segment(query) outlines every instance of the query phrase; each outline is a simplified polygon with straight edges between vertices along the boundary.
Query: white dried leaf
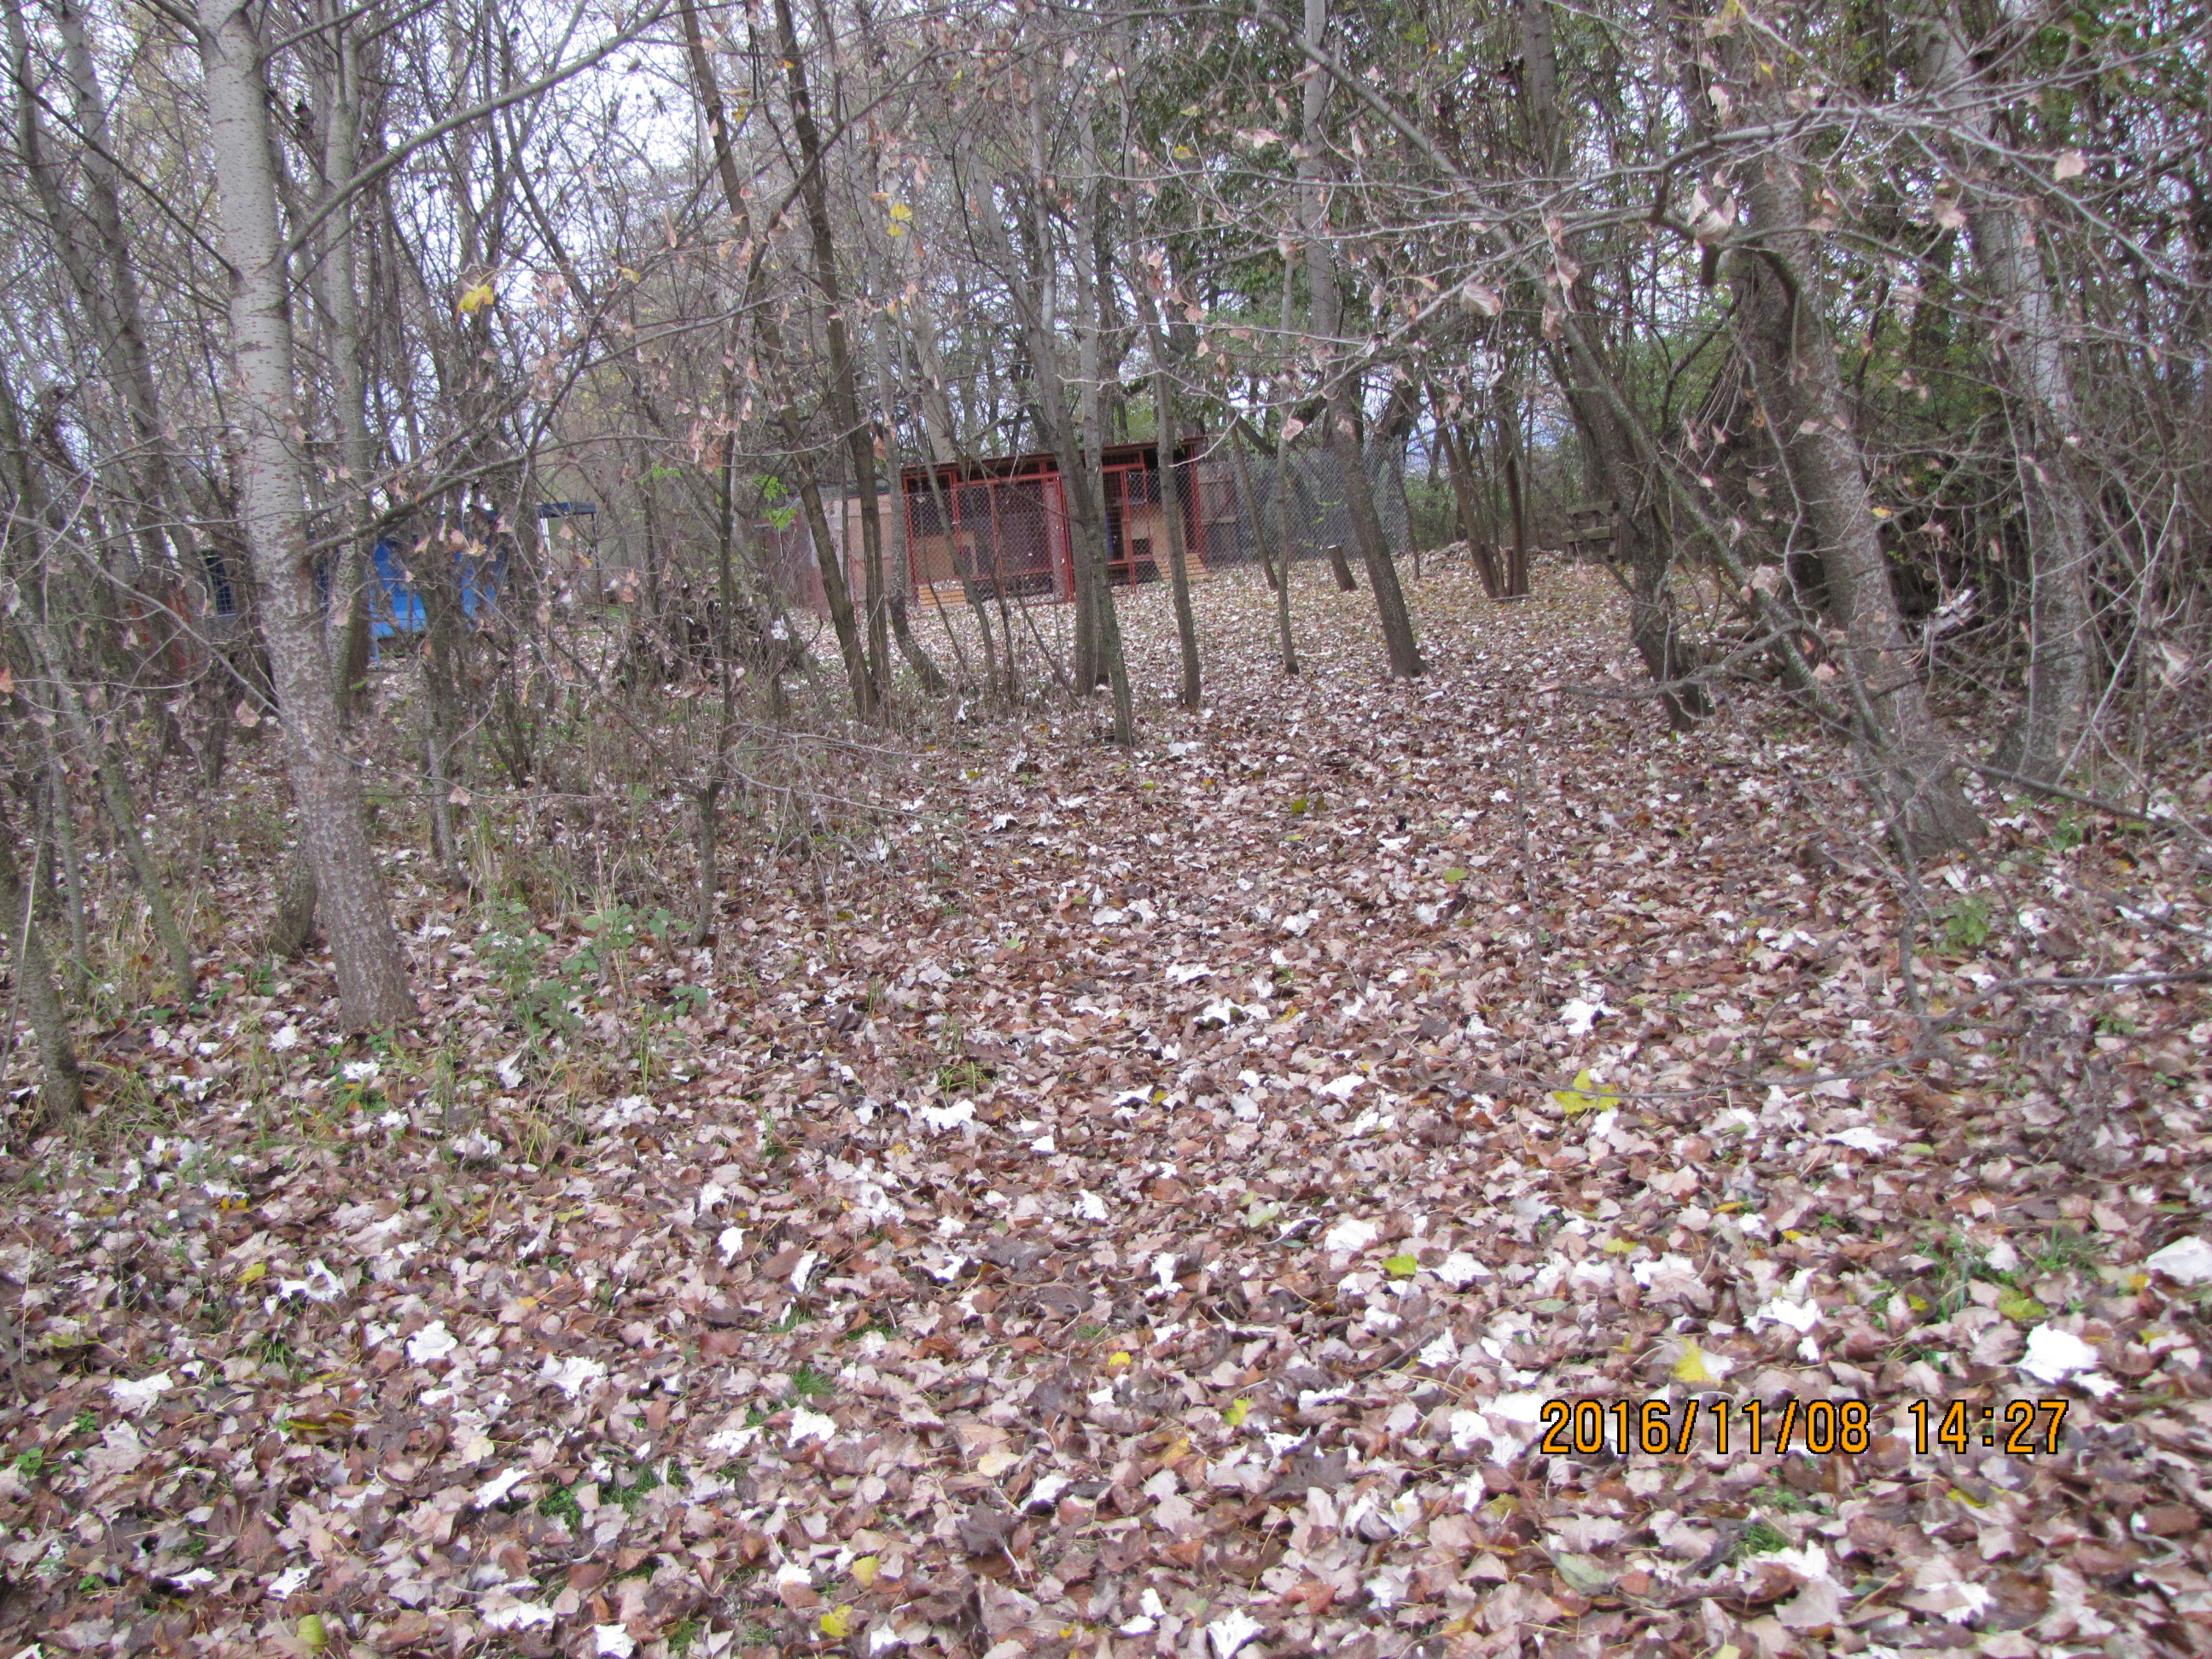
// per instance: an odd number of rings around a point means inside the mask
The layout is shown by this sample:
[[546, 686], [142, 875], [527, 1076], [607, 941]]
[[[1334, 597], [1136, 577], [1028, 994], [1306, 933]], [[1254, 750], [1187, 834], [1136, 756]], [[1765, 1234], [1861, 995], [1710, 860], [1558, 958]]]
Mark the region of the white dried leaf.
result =
[[1380, 1234], [1376, 1224], [1357, 1218], [1347, 1218], [1338, 1222], [1323, 1235], [1322, 1243], [1325, 1249], [1334, 1251], [1360, 1251], [1370, 1246]]

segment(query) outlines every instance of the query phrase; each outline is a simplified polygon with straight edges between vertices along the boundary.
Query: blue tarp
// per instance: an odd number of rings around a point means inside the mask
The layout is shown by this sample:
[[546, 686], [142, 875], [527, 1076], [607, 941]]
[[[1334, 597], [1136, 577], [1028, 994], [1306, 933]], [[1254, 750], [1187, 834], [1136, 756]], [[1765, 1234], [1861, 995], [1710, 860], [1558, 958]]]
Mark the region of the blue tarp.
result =
[[[414, 636], [426, 630], [427, 617], [423, 600], [409, 582], [398, 545], [388, 538], [378, 539], [373, 555], [377, 587], [372, 601], [372, 632], [378, 640]], [[505, 572], [506, 553], [503, 546], [495, 554], [477, 557], [464, 552], [454, 554], [454, 569], [459, 582], [464, 616], [472, 619], [495, 600]]]

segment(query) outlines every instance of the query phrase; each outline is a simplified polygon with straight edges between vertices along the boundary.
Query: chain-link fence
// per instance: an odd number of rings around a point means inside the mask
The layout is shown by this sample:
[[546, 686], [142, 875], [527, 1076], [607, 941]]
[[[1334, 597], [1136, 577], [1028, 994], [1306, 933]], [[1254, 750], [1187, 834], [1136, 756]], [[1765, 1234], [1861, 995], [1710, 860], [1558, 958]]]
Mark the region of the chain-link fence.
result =
[[[1331, 546], [1340, 547], [1355, 562], [1361, 553], [1349, 507], [1340, 458], [1332, 450], [1294, 451], [1284, 459], [1248, 455], [1242, 462], [1218, 446], [1196, 465], [1204, 532], [1203, 556], [1209, 567], [1249, 562], [1285, 546], [1293, 561], [1322, 557]], [[1364, 457], [1372, 498], [1386, 544], [1400, 553], [1411, 550], [1408, 503], [1405, 489], [1402, 455], [1395, 447], [1370, 447]]]

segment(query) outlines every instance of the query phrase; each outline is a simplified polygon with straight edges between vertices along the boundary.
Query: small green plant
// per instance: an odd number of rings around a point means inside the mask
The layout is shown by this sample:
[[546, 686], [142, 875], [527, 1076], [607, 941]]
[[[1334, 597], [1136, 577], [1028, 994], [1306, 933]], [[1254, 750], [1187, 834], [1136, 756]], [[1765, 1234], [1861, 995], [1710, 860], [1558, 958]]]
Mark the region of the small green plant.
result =
[[650, 1491], [665, 1483], [659, 1473], [650, 1462], [641, 1462], [634, 1466], [630, 1482], [626, 1485], [611, 1480], [601, 1485], [602, 1498], [623, 1508], [626, 1513], [634, 1513]]
[[582, 1514], [572, 1485], [563, 1484], [551, 1488], [537, 1505], [540, 1514], [563, 1521], [574, 1532], [581, 1529]]
[[1993, 933], [1994, 915], [1988, 900], [1982, 895], [1967, 895], [1942, 918], [1941, 932], [1943, 945], [1954, 954], [1966, 954], [1981, 950]]
[[629, 904], [615, 903], [584, 918], [580, 924], [586, 941], [562, 963], [561, 971], [573, 1000], [592, 995], [612, 981], [617, 998], [626, 1001], [629, 994], [628, 969], [642, 939], [665, 940], [678, 924], [671, 913], [659, 907], [646, 912]]
[[301, 1362], [297, 1352], [287, 1340], [273, 1332], [264, 1332], [252, 1338], [246, 1346], [246, 1352], [260, 1363], [288, 1370], [296, 1369]]
[[1733, 1565], [1749, 1557], [1790, 1548], [1790, 1539], [1778, 1528], [1763, 1518], [1754, 1518], [1743, 1528], [1730, 1547], [1726, 1559], [1728, 1564]]
[[2019, 1277], [2029, 1279], [2069, 1272], [2092, 1272], [2098, 1264], [2102, 1254], [2094, 1240], [2075, 1229], [2053, 1226], [2043, 1242], [2027, 1255], [2024, 1269]]
[[2081, 845], [2086, 839], [2086, 830], [2069, 813], [2061, 815], [2050, 831], [2049, 841], [2053, 849], [2063, 853]]
[[936, 1074], [936, 1080], [941, 1091], [951, 1095], [980, 1093], [988, 1085], [995, 1073], [972, 1059], [963, 1059], [939, 1067]]
[[34, 1447], [18, 1455], [14, 1461], [15, 1470], [25, 1480], [36, 1480], [45, 1474], [51, 1466], [48, 1454], [43, 1447]]
[[1960, 1311], [1968, 1300], [1970, 1283], [1978, 1279], [2001, 1279], [2000, 1276], [1987, 1267], [1985, 1251], [1963, 1233], [1954, 1230], [1929, 1249], [1937, 1264], [1932, 1273], [1934, 1300], [1938, 1317], [1948, 1319]]
[[788, 531], [800, 510], [797, 503], [789, 502], [789, 488], [778, 477], [765, 474], [757, 476], [754, 480], [763, 507], [763, 514], [779, 532]]
[[501, 900], [489, 908], [489, 924], [479, 938], [479, 959], [507, 997], [514, 1023], [533, 1043], [574, 1031], [581, 1022], [569, 1006], [570, 986], [544, 970], [550, 938], [535, 927], [528, 908], [515, 900]]
[[2133, 1019], [2118, 1012], [2107, 1012], [2098, 1015], [2094, 1023], [2094, 1028], [2100, 1034], [2124, 1037], [2131, 1037], [2138, 1034], [2139, 1028]]
[[72, 1419], [71, 1429], [72, 1433], [89, 1433], [97, 1431], [100, 1419], [89, 1409], [81, 1409]]
[[1765, 1509], [1785, 1514], [1814, 1512], [1824, 1507], [1817, 1498], [1784, 1485], [1776, 1484], [1757, 1488], [1751, 1495], [1751, 1501]]
[[702, 1621], [693, 1618], [686, 1618], [678, 1621], [669, 1628], [665, 1639], [672, 1659], [681, 1659], [704, 1630]]
[[792, 1378], [792, 1390], [794, 1399], [829, 1397], [836, 1393], [835, 1379], [816, 1370], [810, 1364], [802, 1363]]

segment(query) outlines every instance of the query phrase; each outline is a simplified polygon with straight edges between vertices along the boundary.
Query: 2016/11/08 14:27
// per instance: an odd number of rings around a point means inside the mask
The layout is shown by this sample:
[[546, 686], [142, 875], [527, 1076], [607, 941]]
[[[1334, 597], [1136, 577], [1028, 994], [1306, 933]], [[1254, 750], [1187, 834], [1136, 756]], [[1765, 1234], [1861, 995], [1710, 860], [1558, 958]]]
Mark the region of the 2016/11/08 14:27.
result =
[[[1741, 1450], [1755, 1456], [1769, 1449], [1781, 1455], [1794, 1449], [1818, 1455], [1863, 1454], [1872, 1446], [1873, 1429], [1869, 1405], [1858, 1400], [1799, 1400], [1791, 1395], [1778, 1402], [1649, 1399], [1642, 1402], [1589, 1397], [1547, 1399], [1540, 1409], [1546, 1427], [1539, 1449], [1547, 1455], [1592, 1455], [1610, 1449], [1638, 1449], [1650, 1455], [1685, 1455], [1695, 1448], [1700, 1407], [1711, 1424], [1711, 1452], [1723, 1456]], [[1914, 1451], [1926, 1456], [1934, 1444], [1963, 1453], [1975, 1443], [2015, 1455], [2056, 1455], [2069, 1401], [2048, 1399], [1975, 1407], [1962, 1400], [1942, 1407], [1921, 1400], [1905, 1407], [1914, 1419]]]

